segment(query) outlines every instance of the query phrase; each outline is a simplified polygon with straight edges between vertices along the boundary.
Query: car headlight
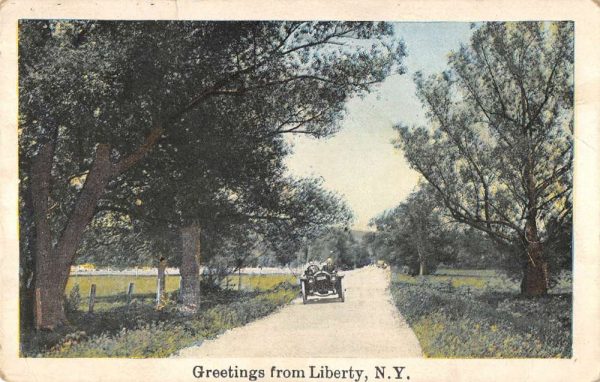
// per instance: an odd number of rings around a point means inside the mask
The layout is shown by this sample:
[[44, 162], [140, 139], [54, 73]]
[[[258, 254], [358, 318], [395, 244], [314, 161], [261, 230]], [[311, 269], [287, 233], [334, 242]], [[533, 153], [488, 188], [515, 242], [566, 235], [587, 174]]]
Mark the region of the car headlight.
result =
[[309, 279], [309, 281], [308, 279], [309, 283], [314, 283], [314, 279]]
[[336, 277], [334, 276], [332, 276], [331, 279], [332, 282], [336, 281]]

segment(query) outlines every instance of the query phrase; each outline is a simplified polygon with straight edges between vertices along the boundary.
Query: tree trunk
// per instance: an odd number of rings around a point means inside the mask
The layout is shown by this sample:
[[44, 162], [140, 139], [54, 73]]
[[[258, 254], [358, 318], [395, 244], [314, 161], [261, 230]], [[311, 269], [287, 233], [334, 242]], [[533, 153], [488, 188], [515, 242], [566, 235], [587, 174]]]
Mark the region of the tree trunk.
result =
[[39, 329], [52, 330], [57, 327], [68, 323], [65, 313], [64, 306], [64, 287], [62, 281], [63, 278], [69, 278], [63, 274], [66, 272], [62, 269], [50, 269], [48, 272], [38, 273], [35, 286], [35, 303], [34, 312], [36, 328]]
[[55, 142], [51, 141], [41, 146], [38, 153], [33, 159], [31, 171], [31, 197], [34, 215], [35, 229], [35, 273], [34, 296], [34, 319], [36, 330], [45, 327], [51, 329], [65, 321], [62, 298], [56, 298], [56, 293], [52, 289], [53, 282], [51, 278], [54, 274], [51, 270], [52, 233], [48, 219], [48, 208], [51, 183], [51, 177], [52, 161], [54, 153]]
[[70, 272], [70, 268], [85, 229], [93, 217], [96, 206], [109, 180], [113, 174], [109, 148], [105, 145], [98, 145], [94, 162], [91, 168], [66, 225], [55, 246], [52, 246], [52, 236], [48, 219], [48, 207], [53, 150], [53, 144], [46, 144], [41, 148], [32, 168], [32, 196], [35, 214], [36, 234], [36, 266], [34, 315], [37, 329], [52, 329], [66, 323], [63, 296]]
[[200, 229], [196, 224], [181, 228], [182, 250], [182, 262], [180, 268], [181, 284], [179, 298], [182, 303], [185, 307], [194, 309], [200, 304], [200, 295], [199, 274], [201, 254]]
[[427, 266], [426, 268], [426, 263], [425, 259], [421, 259], [419, 265], [419, 275], [422, 276], [427, 275], [428, 273]]
[[422, 276], [427, 275], [426, 258], [426, 256], [421, 246], [422, 241], [421, 240], [422, 235], [420, 234], [420, 230], [421, 229], [417, 228], [416, 247], [417, 251], [417, 255], [419, 262], [419, 276]]
[[537, 223], [537, 218], [538, 212], [536, 207], [538, 202], [537, 197], [536, 181], [534, 172], [535, 164], [535, 156], [532, 150], [528, 155], [527, 163], [524, 173], [527, 187], [528, 203], [528, 212], [525, 224], [526, 258], [524, 262], [523, 279], [521, 285], [521, 294], [527, 296], [541, 296], [547, 294], [548, 286], [548, 265], [543, 256], [543, 249], [538, 230]]
[[58, 128], [54, 132], [54, 137], [41, 145], [37, 155], [33, 158], [31, 173], [31, 194], [36, 234], [35, 245], [35, 266], [34, 319], [37, 329], [52, 329], [66, 322], [64, 311], [63, 296], [70, 272], [70, 268], [86, 227], [94, 217], [97, 205], [109, 181], [138, 163], [153, 147], [160, 139], [163, 129], [156, 125], [150, 132], [143, 143], [133, 152], [116, 163], [112, 163], [109, 144], [97, 144], [94, 160], [68, 219], [55, 245], [49, 219], [49, 206], [55, 146], [58, 136]]
[[532, 219], [528, 219], [526, 223], [526, 238], [527, 242], [526, 255], [527, 256], [523, 272], [523, 278], [521, 284], [521, 293], [526, 296], [541, 296], [547, 294], [549, 281], [548, 274], [548, 265], [546, 261], [543, 257], [543, 247], [539, 239], [536, 222]]

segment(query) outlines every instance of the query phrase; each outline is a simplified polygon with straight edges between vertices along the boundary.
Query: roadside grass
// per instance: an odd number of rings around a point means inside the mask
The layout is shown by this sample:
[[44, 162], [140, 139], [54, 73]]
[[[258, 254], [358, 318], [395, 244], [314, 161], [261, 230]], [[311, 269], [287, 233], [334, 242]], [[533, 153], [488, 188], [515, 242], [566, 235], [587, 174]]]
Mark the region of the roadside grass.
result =
[[568, 281], [561, 281], [551, 290], [549, 295], [541, 298], [527, 298], [520, 296], [517, 283], [494, 271], [446, 270], [434, 275], [413, 277], [394, 272], [392, 276], [391, 292], [395, 303], [414, 331], [426, 357], [462, 358], [567, 358], [572, 356], [572, 338], [571, 327], [572, 297]]
[[280, 307], [292, 301], [298, 294], [298, 287], [280, 275], [264, 275], [254, 290], [217, 290], [205, 292], [196, 313], [184, 313], [175, 305], [176, 291], [171, 292], [166, 306], [161, 310], [155, 310], [154, 293], [138, 294], [129, 306], [123, 303], [122, 297], [118, 295], [102, 296], [94, 312], [90, 314], [82, 310], [68, 311], [70, 326], [51, 332], [37, 332], [24, 333], [22, 340], [22, 355], [30, 357], [109, 357], [152, 358], [167, 357], [181, 349], [214, 337], [229, 329], [240, 326], [271, 313]]
[[[295, 276], [288, 274], [280, 274], [258, 275], [242, 275], [241, 280], [242, 289], [251, 290], [263, 290], [270, 289], [283, 282], [287, 282], [293, 284], [298, 282]], [[238, 276], [234, 275], [230, 275], [221, 286], [224, 286], [228, 284], [230, 289], [237, 289], [238, 280]]]

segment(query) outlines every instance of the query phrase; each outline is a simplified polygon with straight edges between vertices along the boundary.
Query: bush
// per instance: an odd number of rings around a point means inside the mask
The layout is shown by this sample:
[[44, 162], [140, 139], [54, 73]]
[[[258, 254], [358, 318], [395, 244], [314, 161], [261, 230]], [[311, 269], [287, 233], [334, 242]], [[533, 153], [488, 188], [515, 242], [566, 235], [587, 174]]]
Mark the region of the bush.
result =
[[79, 284], [75, 284], [74, 286], [69, 293], [68, 297], [66, 297], [65, 304], [65, 309], [69, 312], [74, 312], [78, 310], [81, 303], [81, 298]]
[[[391, 290], [396, 304], [414, 331], [426, 356], [431, 357], [495, 357], [499, 358], [524, 357], [570, 357], [572, 352], [571, 313], [571, 294], [557, 294], [535, 299], [521, 297], [513, 292], [513, 287], [506, 285], [506, 280], [490, 280], [474, 283], [458, 278], [453, 278], [449, 288], [447, 279], [433, 276], [410, 282], [405, 281], [406, 276], [394, 277]], [[495, 291], [498, 285], [505, 286], [505, 290]]]

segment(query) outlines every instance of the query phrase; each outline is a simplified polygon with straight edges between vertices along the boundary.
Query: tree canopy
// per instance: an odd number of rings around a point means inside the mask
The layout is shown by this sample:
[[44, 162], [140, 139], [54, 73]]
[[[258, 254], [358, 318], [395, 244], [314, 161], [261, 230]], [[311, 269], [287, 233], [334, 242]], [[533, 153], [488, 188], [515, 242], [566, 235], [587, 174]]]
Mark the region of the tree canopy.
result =
[[[317, 181], [286, 178], [282, 159], [291, 149], [285, 138], [286, 134], [307, 134], [318, 138], [336, 133], [348, 98], [365, 94], [392, 72], [403, 73], [404, 45], [393, 36], [391, 24], [367, 22], [230, 22], [22, 20], [19, 27], [19, 119], [21, 203], [25, 255], [35, 249], [35, 285], [44, 293], [66, 283], [69, 265], [73, 262], [85, 231], [92, 219], [119, 212], [147, 225], [180, 226], [197, 224], [222, 232], [236, 224], [252, 224], [264, 238], [274, 238], [282, 233], [309, 234], [325, 224], [347, 221], [349, 212], [336, 196], [321, 189]], [[57, 301], [49, 308], [43, 303], [40, 310], [50, 309], [49, 323], [63, 319]], [[56, 301], [58, 293], [39, 296], [42, 301]]]
[[522, 286], [523, 293], [533, 295], [546, 294], [548, 279], [548, 243], [552, 243], [561, 232], [569, 231], [572, 207], [573, 51], [573, 24], [568, 22], [534, 22], [494, 23], [482, 24], [475, 30], [470, 44], [451, 54], [448, 69], [442, 73], [427, 78], [418, 73], [415, 77], [418, 95], [427, 112], [428, 126], [409, 127], [399, 124], [397, 145], [403, 149], [410, 164], [434, 187], [455, 220], [485, 232], [499, 242], [520, 248], [520, 261], [524, 276]]

